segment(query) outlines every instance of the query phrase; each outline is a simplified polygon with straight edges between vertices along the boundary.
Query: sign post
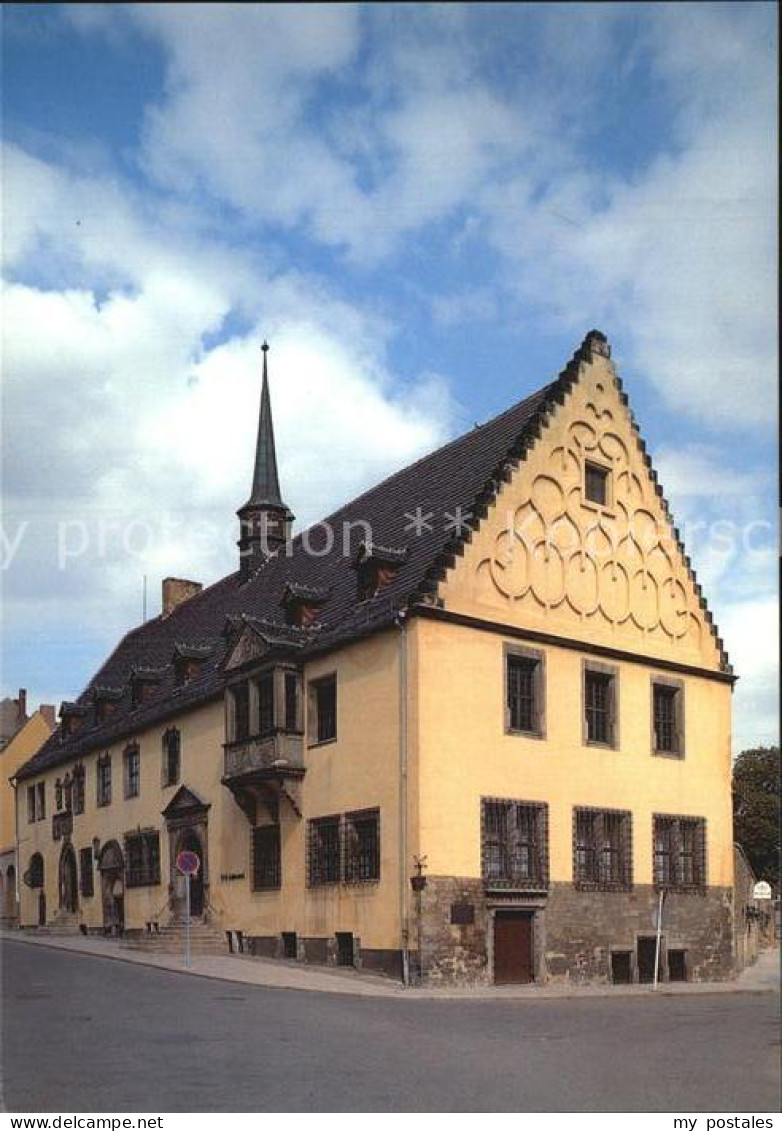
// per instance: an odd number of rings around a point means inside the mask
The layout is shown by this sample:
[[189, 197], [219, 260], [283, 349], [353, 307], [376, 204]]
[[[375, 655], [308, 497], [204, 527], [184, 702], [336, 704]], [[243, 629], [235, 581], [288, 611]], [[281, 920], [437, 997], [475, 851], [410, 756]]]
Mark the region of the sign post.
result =
[[661, 888], [659, 895], [659, 899], [657, 913], [655, 959], [653, 981], [653, 990], [657, 989], [659, 977], [659, 966], [661, 942], [663, 906], [664, 901], [665, 889]]
[[185, 905], [186, 909], [185, 920], [185, 947], [184, 964], [185, 968], [189, 968], [191, 963], [190, 926], [191, 912], [191, 878], [199, 873], [200, 865], [200, 859], [197, 853], [190, 851], [181, 851], [176, 858], [176, 868], [185, 877]]

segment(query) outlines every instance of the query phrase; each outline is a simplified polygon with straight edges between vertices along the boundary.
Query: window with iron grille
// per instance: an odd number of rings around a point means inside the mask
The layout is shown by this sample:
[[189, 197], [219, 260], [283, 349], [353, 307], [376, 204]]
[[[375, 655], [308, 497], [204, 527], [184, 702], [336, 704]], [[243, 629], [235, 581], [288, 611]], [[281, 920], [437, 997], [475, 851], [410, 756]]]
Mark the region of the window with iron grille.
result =
[[62, 784], [63, 798], [64, 809], [69, 812], [72, 811], [73, 805], [73, 783], [70, 774], [66, 774]]
[[79, 851], [79, 874], [80, 892], [82, 896], [88, 897], [94, 895], [93, 860], [93, 852], [91, 847], [83, 848]]
[[616, 746], [617, 726], [617, 676], [615, 672], [604, 667], [599, 668], [585, 664], [584, 671], [584, 714], [586, 742], [612, 746]]
[[684, 757], [683, 717], [683, 684], [679, 681], [653, 679], [652, 684], [653, 716], [653, 748], [655, 753]]
[[345, 883], [358, 883], [380, 880], [380, 814], [378, 808], [345, 814], [343, 827], [345, 879]]
[[46, 804], [45, 783], [41, 782], [37, 784], [36, 805], [36, 817], [38, 821], [44, 820], [46, 815]]
[[542, 653], [537, 653], [530, 650], [519, 650], [506, 648], [506, 726], [509, 731], [523, 733], [539, 737], [543, 735], [544, 723], [544, 662]]
[[126, 799], [138, 797], [140, 792], [140, 751], [137, 743], [131, 743], [125, 748], [123, 756], [124, 764], [124, 790]]
[[86, 777], [85, 767], [80, 764], [73, 768], [73, 810], [74, 814], [82, 814], [85, 809]]
[[97, 763], [96, 786], [96, 803], [99, 807], [111, 804], [111, 756], [107, 754], [98, 758]]
[[655, 815], [653, 823], [654, 883], [659, 888], [698, 889], [706, 886], [706, 823], [705, 818]]
[[180, 732], [175, 728], [170, 728], [165, 731], [162, 740], [162, 747], [163, 755], [162, 770], [163, 786], [170, 786], [178, 783], [180, 775], [181, 749], [181, 739]]
[[607, 506], [609, 499], [608, 487], [609, 483], [609, 469], [586, 461], [585, 468], [585, 495], [587, 500], [602, 506]]
[[312, 729], [310, 733], [310, 740], [318, 743], [332, 740], [337, 737], [337, 684], [336, 675], [331, 675], [310, 683]]
[[269, 673], [260, 678], [257, 683], [258, 695], [259, 723], [259, 735], [264, 736], [274, 732], [274, 682], [273, 675]]
[[509, 888], [546, 888], [548, 883], [548, 848], [547, 805], [543, 803], [497, 799], [482, 799], [481, 817], [482, 831], [482, 873], [486, 886]]
[[272, 890], [281, 888], [281, 846], [279, 825], [271, 825], [252, 829], [252, 887], [254, 891]]
[[576, 808], [574, 812], [574, 885], [583, 889], [626, 890], [632, 888], [632, 814], [627, 811]]
[[340, 820], [339, 816], [333, 816], [308, 821], [308, 885], [312, 887], [340, 883], [342, 871], [341, 865]]
[[126, 884], [128, 888], [156, 885], [160, 883], [160, 858], [159, 835], [158, 830], [149, 830], [125, 834]]
[[60, 812], [63, 807], [63, 782], [58, 778], [55, 783], [55, 811]]

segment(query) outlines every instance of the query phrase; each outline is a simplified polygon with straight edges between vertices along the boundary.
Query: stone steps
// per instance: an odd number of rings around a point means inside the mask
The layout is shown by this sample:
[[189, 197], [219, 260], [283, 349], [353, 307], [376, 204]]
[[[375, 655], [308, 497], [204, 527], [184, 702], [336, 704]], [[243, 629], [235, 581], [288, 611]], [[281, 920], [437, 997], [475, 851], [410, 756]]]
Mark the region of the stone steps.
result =
[[[185, 946], [185, 923], [180, 920], [175, 920], [155, 932], [126, 939], [123, 945], [135, 949], [142, 949], [146, 952], [171, 953], [183, 953]], [[192, 954], [216, 954], [223, 955], [228, 953], [228, 945], [225, 932], [213, 923], [196, 921], [191, 924], [190, 933], [190, 948]]]

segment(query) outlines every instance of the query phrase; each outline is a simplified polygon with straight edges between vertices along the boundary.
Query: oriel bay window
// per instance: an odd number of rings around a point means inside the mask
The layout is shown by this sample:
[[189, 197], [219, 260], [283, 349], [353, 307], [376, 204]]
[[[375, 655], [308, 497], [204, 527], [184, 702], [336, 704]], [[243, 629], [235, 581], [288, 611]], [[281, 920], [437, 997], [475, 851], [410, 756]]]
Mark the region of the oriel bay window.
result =
[[252, 829], [252, 890], [257, 891], [280, 889], [281, 884], [281, 857], [280, 826], [276, 824]]
[[548, 883], [548, 848], [547, 807], [545, 803], [489, 798], [483, 798], [481, 808], [482, 876], [487, 887], [544, 889]]
[[706, 823], [704, 818], [660, 815], [655, 815], [653, 820], [654, 882], [658, 888], [670, 888], [684, 890], [696, 890], [706, 886]]
[[683, 681], [655, 676], [652, 680], [652, 710], [653, 752], [656, 754], [684, 758], [684, 688]]
[[160, 883], [160, 858], [159, 835], [158, 830], [139, 830], [125, 834], [126, 884], [128, 888], [156, 885]]
[[227, 725], [228, 741], [240, 743], [253, 738], [265, 738], [277, 732], [301, 733], [302, 729], [300, 701], [300, 676], [296, 671], [280, 666], [234, 684], [228, 689], [227, 708]]
[[618, 747], [618, 670], [612, 666], [585, 660], [583, 667], [584, 741], [588, 744], [595, 744], [613, 747]]
[[574, 885], [581, 889], [628, 890], [632, 887], [632, 817], [629, 811], [576, 808], [574, 812]]
[[543, 653], [514, 646], [506, 646], [505, 653], [506, 677], [506, 731], [513, 733], [526, 734], [535, 737], [544, 737], [545, 662]]

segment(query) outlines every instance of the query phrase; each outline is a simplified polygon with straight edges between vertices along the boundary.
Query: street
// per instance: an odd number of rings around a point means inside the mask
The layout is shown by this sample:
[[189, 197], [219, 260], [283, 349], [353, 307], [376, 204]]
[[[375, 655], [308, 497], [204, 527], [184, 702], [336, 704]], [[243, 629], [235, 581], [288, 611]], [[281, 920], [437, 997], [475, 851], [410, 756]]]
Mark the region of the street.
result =
[[255, 987], [158, 970], [11, 941], [2, 942], [4, 1107], [10, 1112], [393, 1112], [560, 1111], [777, 1112], [779, 1105], [779, 997], [774, 993], [523, 1001], [391, 1000]]

